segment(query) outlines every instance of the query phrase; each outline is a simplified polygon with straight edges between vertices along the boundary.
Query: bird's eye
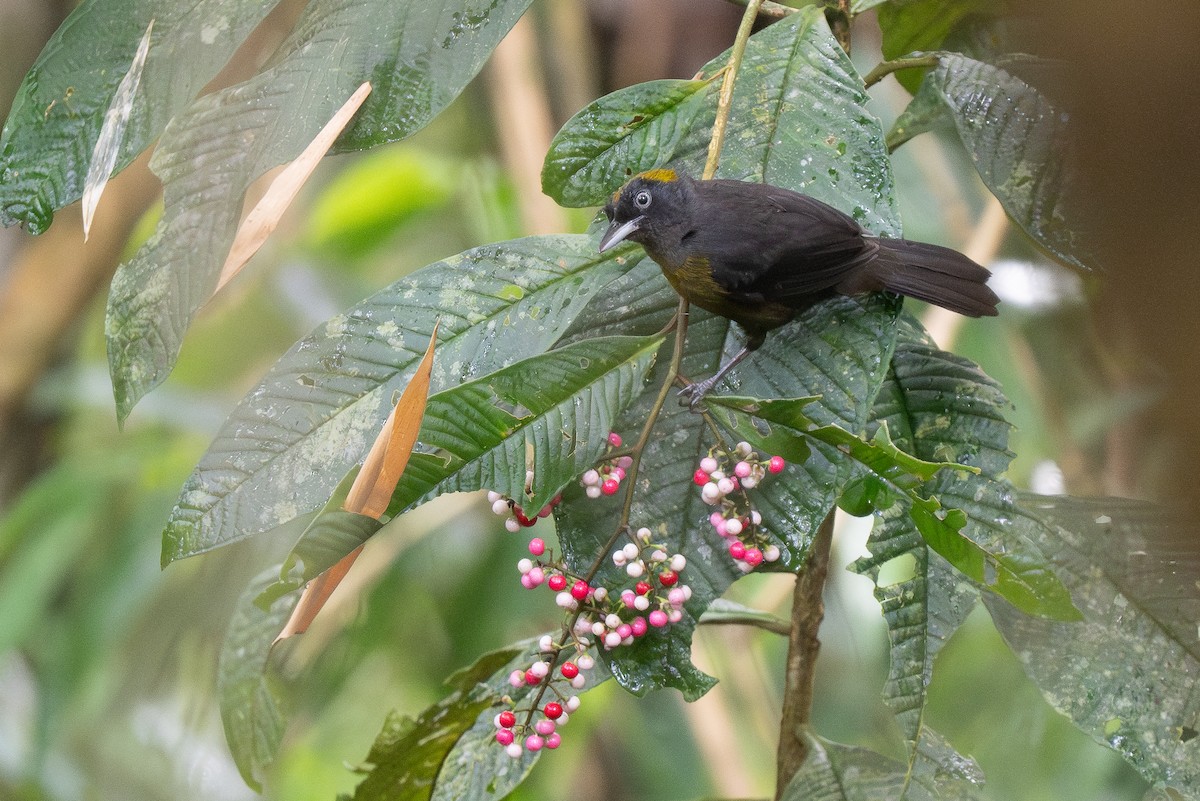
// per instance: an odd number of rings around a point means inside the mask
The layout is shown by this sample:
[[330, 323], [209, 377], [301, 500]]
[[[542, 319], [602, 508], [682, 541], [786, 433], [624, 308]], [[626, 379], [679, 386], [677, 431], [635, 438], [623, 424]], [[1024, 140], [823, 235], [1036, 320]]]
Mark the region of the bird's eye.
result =
[[651, 203], [652, 198], [648, 191], [642, 190], [637, 193], [634, 197], [634, 204], [640, 209], [647, 209]]

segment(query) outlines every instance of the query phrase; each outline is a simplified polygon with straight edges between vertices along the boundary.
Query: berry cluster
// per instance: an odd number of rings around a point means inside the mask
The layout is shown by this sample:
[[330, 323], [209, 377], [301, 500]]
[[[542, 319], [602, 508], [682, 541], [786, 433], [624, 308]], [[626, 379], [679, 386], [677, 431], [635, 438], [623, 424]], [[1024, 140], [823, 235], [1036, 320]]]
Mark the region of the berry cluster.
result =
[[[493, 512], [497, 515], [505, 518], [505, 526], [508, 531], [516, 533], [523, 527], [531, 527], [536, 524], [539, 519], [547, 517], [552, 513], [554, 507], [561, 503], [561, 495], [556, 496], [533, 515], [528, 515], [520, 505], [513, 499], [494, 491], [489, 491], [487, 497]], [[528, 471], [526, 477], [526, 496], [533, 496], [531, 485], [533, 477], [533, 471]]]
[[[628, 456], [621, 456], [601, 463], [597, 468], [586, 471], [581, 478], [582, 485], [588, 498], [596, 499], [602, 496], [612, 496], [619, 490], [620, 482], [625, 478], [626, 472], [632, 463], [632, 458]], [[616, 432], [610, 432], [607, 439], [612, 448], [619, 448], [622, 444], [622, 438]]]
[[761, 527], [761, 514], [752, 508], [745, 490], [754, 488], [769, 474], [778, 474], [786, 467], [783, 457], [776, 455], [765, 459], [756, 454], [748, 442], [738, 442], [732, 453], [713, 448], [702, 460], [692, 479], [700, 488], [701, 499], [708, 505], [718, 507], [711, 514], [709, 519], [718, 535], [727, 541], [729, 554], [741, 571], [748, 572], [764, 562], [776, 562], [781, 556], [780, 548], [772, 543]]
[[541, 658], [524, 670], [515, 670], [510, 674], [509, 683], [515, 688], [544, 686], [553, 692], [555, 700], [544, 703], [539, 710], [525, 709], [526, 722], [518, 721], [518, 710], [512, 704], [512, 699], [506, 696], [505, 701], [511, 705], [495, 716], [496, 742], [504, 747], [509, 756], [519, 759], [525, 751], [536, 752], [544, 748], [555, 750], [561, 743], [561, 736], [558, 730], [581, 705], [578, 696], [565, 694], [560, 686], [567, 683], [573, 689], [582, 689], [586, 682], [582, 671], [590, 670], [594, 665], [594, 659], [583, 649], [577, 651], [574, 661], [566, 661], [559, 665], [556, 675], [552, 675], [554, 661], [565, 646], [555, 644], [550, 636], [546, 634], [539, 643], [540, 654], [551, 656], [551, 662]]
[[[653, 628], [662, 628], [683, 619], [683, 607], [693, 593], [679, 578], [688, 563], [682, 554], [669, 555], [663, 544], [653, 542], [652, 530], [642, 527], [629, 543], [613, 553], [611, 559], [635, 584], [618, 592], [590, 584], [589, 579], [571, 573], [562, 560], [554, 558], [541, 538], [532, 538], [528, 547], [531, 558], [522, 558], [517, 565], [522, 585], [531, 590], [544, 584], [556, 594], [556, 603], [572, 616], [559, 643], [546, 634], [538, 645], [543, 657], [523, 671], [515, 669], [508, 679], [513, 686], [537, 689], [534, 702], [525, 710], [516, 709], [511, 698], [504, 698], [510, 707], [496, 716], [496, 739], [512, 757], [519, 757], [526, 751], [557, 748], [562, 740], [557, 730], [579, 706], [578, 697], [566, 694], [563, 683], [576, 691], [586, 686], [584, 672], [595, 664], [590, 652], [595, 646], [609, 650], [632, 643]], [[552, 692], [556, 699], [537, 707], [545, 693]], [[518, 713], [525, 715], [525, 723], [518, 723]]]

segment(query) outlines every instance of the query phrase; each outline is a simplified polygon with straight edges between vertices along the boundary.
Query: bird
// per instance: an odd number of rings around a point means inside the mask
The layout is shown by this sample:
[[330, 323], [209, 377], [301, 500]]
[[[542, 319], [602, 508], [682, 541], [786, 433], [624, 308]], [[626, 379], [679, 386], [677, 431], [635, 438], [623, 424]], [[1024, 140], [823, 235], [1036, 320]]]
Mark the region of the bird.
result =
[[999, 299], [986, 284], [991, 272], [956, 250], [932, 244], [872, 235], [851, 216], [810, 196], [769, 184], [727, 179], [697, 180], [674, 168], [657, 168], [632, 176], [603, 208], [609, 224], [598, 245], [601, 254], [626, 241], [637, 242], [660, 268], [675, 291], [694, 305], [735, 322], [745, 333], [744, 347], [708, 379], [689, 383], [680, 393], [694, 411], [712, 388], [733, 368], [765, 342], [766, 335], [815, 304], [832, 296], [884, 291], [922, 300], [970, 317], [996, 316]]

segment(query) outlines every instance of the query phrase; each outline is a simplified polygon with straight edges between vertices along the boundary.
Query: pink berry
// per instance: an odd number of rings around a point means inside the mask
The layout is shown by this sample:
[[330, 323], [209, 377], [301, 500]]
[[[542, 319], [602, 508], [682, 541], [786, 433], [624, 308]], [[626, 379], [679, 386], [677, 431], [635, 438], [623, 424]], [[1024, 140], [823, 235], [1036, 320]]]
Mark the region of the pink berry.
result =
[[509, 680], [510, 685], [514, 687], [520, 687], [524, 682], [525, 674], [519, 670], [514, 670], [510, 673]]
[[526, 738], [525, 743], [525, 747], [528, 751], [533, 752], [539, 751], [544, 746], [544, 740], [540, 735], [534, 734]]
[[515, 737], [511, 729], [505, 728], [497, 731], [495, 735], [495, 739], [497, 743], [503, 746], [507, 746], [513, 742]]
[[632, 465], [632, 461], [633, 461], [631, 456], [623, 456], [617, 459], [617, 466], [624, 470], [628, 470]]
[[557, 749], [561, 743], [561, 736], [556, 732], [555, 732], [546, 737], [544, 744], [547, 749]]
[[577, 580], [572, 586], [570, 592], [571, 596], [577, 600], [581, 601], [585, 599], [590, 591], [589, 585], [584, 580]]
[[675, 571], [668, 569], [661, 571], [658, 577], [660, 583], [665, 587], [670, 587], [676, 584], [678, 580], [678, 575]]
[[730, 557], [736, 560], [744, 559], [747, 554], [747, 548], [742, 542], [735, 540], [729, 544], [728, 550]]
[[745, 550], [744, 560], [753, 567], [763, 563], [763, 554], [760, 549], [751, 547]]
[[527, 589], [534, 589], [536, 586], [530, 578], [529, 574], [525, 574], [521, 576], [520, 581], [523, 587]]
[[648, 616], [648, 621], [651, 626], [658, 628], [666, 626], [668, 622], [668, 616], [663, 610], [653, 610]]
[[498, 716], [498, 722], [501, 728], [510, 728], [516, 724], [516, 716], [511, 710], [504, 710]]
[[555, 592], [559, 592], [565, 589], [567, 585], [567, 580], [565, 576], [556, 573], [550, 576], [547, 582], [548, 587]]
[[540, 735], [547, 736], [551, 734], [555, 731], [556, 726], [553, 720], [543, 719], [536, 722], [534, 727], [536, 732]]
[[540, 567], [533, 567], [526, 575], [534, 587], [539, 586], [544, 580], [544, 570]]
[[628, 624], [623, 623], [616, 628], [615, 631], [622, 640], [632, 635], [632, 627]]
[[752, 470], [751, 465], [744, 461], [739, 461], [734, 468], [734, 475], [740, 478], [744, 478], [750, 475]]
[[605, 495], [612, 496], [619, 490], [619, 481], [613, 478], [610, 478], [605, 480], [601, 486], [601, 492]]
[[568, 679], [572, 679], [579, 674], [579, 667], [574, 663], [569, 661], [562, 664], [560, 670], [563, 676]]
[[608, 441], [611, 446], [615, 448], [619, 448], [622, 444], [623, 441], [620, 435], [615, 432], [610, 432], [608, 436]]
[[563, 713], [563, 707], [558, 703], [553, 701], [546, 704], [542, 710], [546, 717], [552, 720], [558, 719]]
[[701, 486], [709, 482], [710, 478], [708, 473], [701, 469], [697, 469], [693, 476], [693, 480], [696, 485]]
[[710, 456], [708, 456], [701, 459], [699, 465], [701, 469], [708, 473], [710, 473], [718, 469], [719, 465], [716, 459]]
[[529, 543], [528, 548], [530, 553], [535, 556], [540, 556], [544, 554], [546, 548], [544, 540], [540, 538], [533, 538]]
[[773, 474], [779, 474], [785, 467], [785, 460], [780, 456], [776, 455], [772, 456], [768, 464], [768, 471]]
[[627, 607], [632, 607], [634, 604], [637, 596], [633, 590], [625, 589], [620, 595], [622, 603]]
[[554, 504], [546, 504], [538, 513], [538, 518], [544, 518], [550, 516], [552, 513]]
[[630, 626], [632, 634], [636, 637], [639, 637], [645, 634], [647, 630], [647, 622], [645, 618], [641, 616], [638, 616], [631, 621]]

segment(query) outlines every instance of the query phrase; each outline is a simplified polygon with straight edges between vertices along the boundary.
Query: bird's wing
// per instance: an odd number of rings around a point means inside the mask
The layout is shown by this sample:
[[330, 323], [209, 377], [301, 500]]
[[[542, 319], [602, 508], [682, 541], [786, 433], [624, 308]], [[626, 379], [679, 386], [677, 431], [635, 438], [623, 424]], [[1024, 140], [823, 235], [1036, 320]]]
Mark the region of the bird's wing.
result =
[[727, 288], [758, 293], [789, 306], [832, 289], [860, 265], [871, 259], [877, 246], [864, 236], [863, 230], [850, 216], [816, 199], [783, 189], [732, 181], [701, 182], [705, 230], [697, 232], [696, 250], [723, 254], [713, 272], [718, 283]]

